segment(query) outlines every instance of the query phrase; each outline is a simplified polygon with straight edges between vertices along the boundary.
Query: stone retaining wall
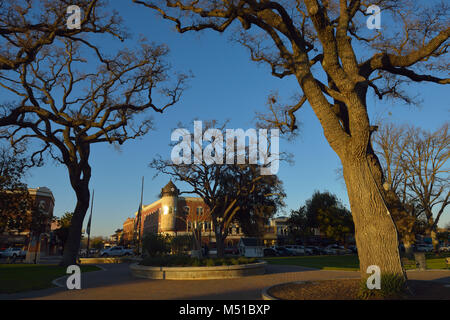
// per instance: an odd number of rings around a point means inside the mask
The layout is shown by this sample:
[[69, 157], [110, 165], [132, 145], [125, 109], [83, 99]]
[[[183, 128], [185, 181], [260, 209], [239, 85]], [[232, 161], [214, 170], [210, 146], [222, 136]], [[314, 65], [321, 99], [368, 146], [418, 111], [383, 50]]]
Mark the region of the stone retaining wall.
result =
[[217, 279], [238, 278], [247, 276], [260, 275], [264, 274], [267, 262], [260, 262], [251, 264], [222, 266], [202, 267], [154, 267], [138, 265], [137, 263], [130, 265], [130, 270], [132, 275], [139, 278], [174, 280], [192, 280]]
[[136, 258], [124, 257], [110, 257], [106, 258], [79, 258], [80, 264], [111, 264], [126, 263], [139, 261], [141, 259]]

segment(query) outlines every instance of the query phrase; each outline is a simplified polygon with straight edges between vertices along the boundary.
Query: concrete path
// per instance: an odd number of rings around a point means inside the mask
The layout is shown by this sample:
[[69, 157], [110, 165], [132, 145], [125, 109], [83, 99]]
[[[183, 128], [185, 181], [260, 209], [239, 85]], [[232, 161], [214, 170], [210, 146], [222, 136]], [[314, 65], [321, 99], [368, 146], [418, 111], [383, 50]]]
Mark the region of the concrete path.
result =
[[[128, 264], [110, 264], [101, 266], [107, 270], [82, 274], [82, 290], [65, 290], [65, 279], [58, 281], [64, 288], [56, 288], [10, 295], [0, 295], [0, 299], [82, 299], [94, 300], [98, 299], [127, 300], [140, 300], [144, 299], [159, 300], [187, 299], [192, 300], [220, 300], [224, 299], [249, 300], [260, 300], [263, 288], [277, 284], [294, 281], [334, 279], [345, 278], [359, 278], [359, 273], [351, 271], [336, 271], [318, 270], [295, 266], [267, 265], [267, 274], [236, 279], [214, 280], [150, 280], [133, 278], [129, 273]], [[450, 271], [427, 271], [423, 272], [413, 271], [408, 271], [408, 278], [420, 280], [432, 280], [450, 284]]]

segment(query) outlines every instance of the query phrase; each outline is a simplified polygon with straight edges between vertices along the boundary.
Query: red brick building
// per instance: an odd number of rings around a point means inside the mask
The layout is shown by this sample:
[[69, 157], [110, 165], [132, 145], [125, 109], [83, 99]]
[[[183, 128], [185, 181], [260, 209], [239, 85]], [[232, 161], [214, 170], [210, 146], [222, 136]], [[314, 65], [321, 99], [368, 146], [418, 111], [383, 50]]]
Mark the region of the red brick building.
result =
[[[214, 246], [215, 241], [214, 228], [208, 208], [201, 198], [197, 197], [182, 197], [179, 190], [171, 180], [161, 191], [161, 198], [151, 204], [143, 206], [141, 221], [141, 236], [147, 232], [174, 235], [184, 235], [191, 234], [194, 225], [200, 223], [202, 231], [202, 242]], [[226, 246], [236, 246], [240, 238], [244, 236], [241, 229], [237, 224], [233, 224], [230, 228], [228, 236], [225, 242]], [[126, 219], [123, 225], [124, 236], [129, 242], [133, 237], [134, 227], [137, 213], [136, 211], [133, 218]]]

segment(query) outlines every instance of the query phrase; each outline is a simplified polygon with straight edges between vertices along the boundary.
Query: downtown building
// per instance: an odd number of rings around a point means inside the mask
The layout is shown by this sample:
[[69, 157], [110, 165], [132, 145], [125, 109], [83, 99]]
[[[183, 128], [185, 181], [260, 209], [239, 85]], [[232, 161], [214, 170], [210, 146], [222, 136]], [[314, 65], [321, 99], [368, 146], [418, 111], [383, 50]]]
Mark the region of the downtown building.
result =
[[[165, 234], [173, 236], [186, 235], [191, 235], [195, 225], [200, 226], [202, 233], [202, 244], [206, 244], [211, 248], [215, 248], [215, 234], [214, 225], [208, 207], [200, 197], [182, 197], [179, 190], [171, 180], [161, 191], [161, 198], [151, 204], [142, 206], [140, 229], [141, 237], [146, 233], [150, 233]], [[263, 239], [266, 246], [283, 243], [287, 236], [287, 217], [279, 217], [271, 220], [265, 227]], [[133, 240], [137, 237], [135, 234], [138, 212], [135, 212], [133, 218], [127, 218], [123, 224], [123, 244], [128, 245], [133, 244]], [[240, 239], [245, 237], [242, 228], [236, 221], [229, 225], [228, 235], [225, 241], [225, 247], [236, 247]]]
[[31, 210], [28, 214], [33, 215], [35, 211], [40, 215], [39, 224], [34, 226], [36, 229], [34, 232], [34, 239], [32, 239], [33, 233], [29, 228], [21, 231], [15, 230], [5, 230], [0, 236], [0, 249], [11, 247], [19, 247], [30, 252], [37, 252], [38, 250], [41, 256], [56, 254], [57, 248], [56, 238], [52, 233], [54, 223], [52, 223], [53, 217], [53, 212], [55, 203], [55, 199], [51, 190], [46, 187], [42, 187], [38, 188], [29, 188], [28, 191], [31, 201]]

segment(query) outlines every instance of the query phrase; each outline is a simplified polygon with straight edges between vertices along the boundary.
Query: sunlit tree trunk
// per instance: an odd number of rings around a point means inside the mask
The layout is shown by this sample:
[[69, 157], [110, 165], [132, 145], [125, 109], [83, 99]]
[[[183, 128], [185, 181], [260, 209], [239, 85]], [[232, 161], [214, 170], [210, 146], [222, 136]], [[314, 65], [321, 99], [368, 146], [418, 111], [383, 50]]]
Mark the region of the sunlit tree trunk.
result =
[[366, 159], [352, 159], [350, 160], [344, 160], [344, 176], [347, 187], [349, 199], [355, 227], [355, 236], [360, 264], [361, 273], [363, 277], [367, 277], [366, 271], [369, 266], [376, 265], [380, 267], [382, 273], [404, 274], [400, 258], [398, 244], [397, 231], [394, 223], [385, 204], [381, 193], [374, 179]]

